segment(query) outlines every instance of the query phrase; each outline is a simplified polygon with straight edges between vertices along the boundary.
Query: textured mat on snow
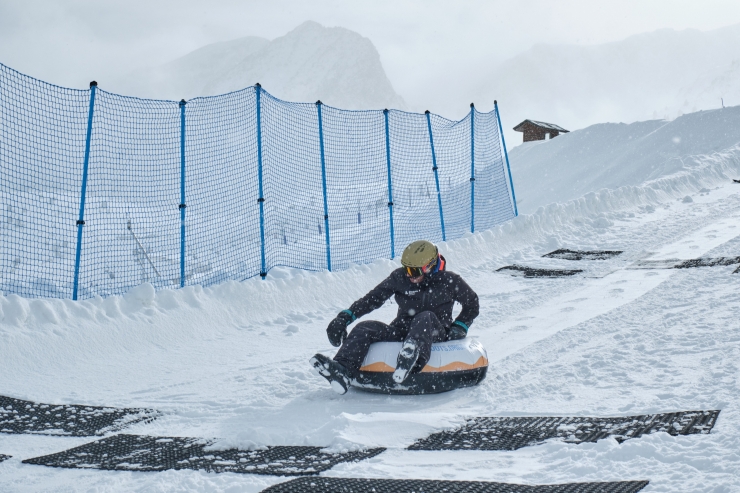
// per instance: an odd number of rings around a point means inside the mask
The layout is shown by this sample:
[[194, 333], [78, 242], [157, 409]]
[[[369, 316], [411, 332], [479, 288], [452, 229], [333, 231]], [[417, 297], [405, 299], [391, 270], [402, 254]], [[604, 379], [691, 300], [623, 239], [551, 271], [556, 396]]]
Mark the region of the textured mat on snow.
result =
[[691, 259], [680, 263], [674, 267], [678, 269], [687, 268], [702, 267], [725, 266], [729, 265], [740, 264], [740, 256], [736, 257], [728, 257], [706, 258]]
[[496, 272], [506, 271], [514, 276], [522, 276], [526, 278], [543, 277], [565, 277], [574, 275], [583, 272], [582, 270], [548, 269], [533, 268], [524, 266], [514, 265], [510, 265], [497, 269]]
[[10, 458], [11, 458], [11, 456], [2, 454], [0, 454], [0, 462], [2, 462]]
[[117, 431], [134, 423], [151, 421], [159, 416], [159, 412], [148, 409], [99, 407], [94, 406], [45, 404], [0, 396], [0, 432], [16, 434], [28, 433], [33, 434], [44, 434], [74, 436], [94, 436]]
[[675, 259], [655, 260], [644, 260], [636, 261], [627, 268], [631, 269], [681, 269], [703, 267], [725, 266], [737, 264], [740, 264], [740, 257], [717, 257], [715, 258], [701, 258], [686, 260]]
[[277, 446], [255, 451], [232, 449], [220, 451], [204, 450], [214, 441], [194, 438], [170, 437], [157, 437], [121, 434], [109, 437], [55, 454], [24, 460], [23, 463], [57, 467], [114, 470], [161, 471], [172, 469], [191, 469], [212, 472], [226, 472], [293, 476], [317, 474], [343, 462], [356, 461], [372, 457], [382, 452], [383, 448], [370, 449], [366, 451], [333, 454], [321, 452], [321, 447], [295, 446]]
[[594, 442], [611, 436], [621, 443], [625, 440], [656, 432], [666, 432], [673, 435], [708, 434], [715, 424], [720, 411], [690, 411], [660, 414], [620, 417], [484, 417], [474, 418], [461, 428], [434, 434], [409, 446], [408, 450], [514, 450], [531, 445], [535, 445], [549, 439], [559, 438], [568, 443]]
[[320, 478], [301, 478], [274, 485], [262, 491], [262, 493], [304, 493], [308, 492], [335, 493], [636, 493], [648, 485], [648, 481], [600, 482], [592, 483], [579, 483], [548, 485], [526, 485], [473, 481], [409, 480], [319, 477]]
[[576, 261], [581, 260], [606, 260], [619, 255], [624, 251], [583, 251], [564, 249], [559, 249], [542, 256], [544, 258], [553, 258], [567, 260], [572, 260]]

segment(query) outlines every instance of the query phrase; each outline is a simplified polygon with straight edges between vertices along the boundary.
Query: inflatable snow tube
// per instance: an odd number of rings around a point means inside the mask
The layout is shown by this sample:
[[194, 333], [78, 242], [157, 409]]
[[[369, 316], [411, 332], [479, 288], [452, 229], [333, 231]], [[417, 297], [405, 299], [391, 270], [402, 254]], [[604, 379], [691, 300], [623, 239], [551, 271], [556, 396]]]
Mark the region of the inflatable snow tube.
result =
[[398, 354], [402, 346], [401, 342], [381, 342], [372, 344], [356, 378], [352, 382], [353, 387], [370, 392], [389, 394], [426, 394], [439, 393], [476, 385], [485, 378], [488, 367], [488, 360], [486, 351], [476, 339], [466, 338], [460, 340], [450, 341], [433, 344], [429, 362], [420, 372], [412, 374], [401, 384], [395, 383], [392, 378]]

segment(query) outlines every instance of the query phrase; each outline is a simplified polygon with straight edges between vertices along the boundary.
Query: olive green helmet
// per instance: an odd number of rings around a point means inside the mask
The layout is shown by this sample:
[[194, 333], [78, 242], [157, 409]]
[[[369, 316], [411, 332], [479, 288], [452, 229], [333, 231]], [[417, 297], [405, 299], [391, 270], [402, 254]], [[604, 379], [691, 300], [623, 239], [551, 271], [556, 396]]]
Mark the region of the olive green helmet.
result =
[[401, 262], [404, 267], [417, 268], [422, 268], [435, 263], [438, 258], [438, 248], [432, 243], [425, 240], [418, 240], [407, 246], [402, 255]]

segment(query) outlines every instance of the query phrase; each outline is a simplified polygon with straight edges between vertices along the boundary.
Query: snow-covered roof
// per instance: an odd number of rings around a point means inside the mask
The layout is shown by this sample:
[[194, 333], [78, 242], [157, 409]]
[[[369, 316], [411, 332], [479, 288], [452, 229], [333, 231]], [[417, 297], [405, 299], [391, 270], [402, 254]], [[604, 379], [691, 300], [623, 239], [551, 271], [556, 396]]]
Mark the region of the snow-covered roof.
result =
[[522, 126], [528, 122], [535, 125], [545, 129], [554, 130], [567, 133], [569, 131], [557, 125], [549, 123], [531, 120], [527, 119], [522, 122], [513, 128], [513, 130], [518, 131], [523, 131]]

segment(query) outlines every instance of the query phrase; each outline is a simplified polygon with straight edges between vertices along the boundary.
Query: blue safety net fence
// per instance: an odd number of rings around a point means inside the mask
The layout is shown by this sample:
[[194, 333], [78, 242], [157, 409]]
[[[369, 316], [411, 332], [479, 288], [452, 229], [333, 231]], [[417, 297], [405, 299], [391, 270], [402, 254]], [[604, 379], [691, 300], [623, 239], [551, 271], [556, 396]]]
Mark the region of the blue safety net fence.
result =
[[88, 90], [67, 89], [36, 80], [0, 64], [0, 249], [1, 291], [29, 297], [82, 298], [120, 294], [146, 281], [161, 289], [197, 284], [205, 286], [264, 275], [275, 265], [312, 270], [341, 270], [349, 265], [398, 256], [406, 244], [421, 238], [436, 242], [460, 237], [469, 232], [488, 229], [515, 216], [512, 184], [504, 154], [497, 110], [481, 114], [473, 108], [465, 119], [454, 122], [433, 114], [416, 114], [397, 110], [345, 111], [317, 103], [293, 103], [276, 99], [258, 85], [220, 96], [195, 98], [186, 102], [147, 100], [113, 94], [93, 86]]

